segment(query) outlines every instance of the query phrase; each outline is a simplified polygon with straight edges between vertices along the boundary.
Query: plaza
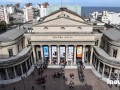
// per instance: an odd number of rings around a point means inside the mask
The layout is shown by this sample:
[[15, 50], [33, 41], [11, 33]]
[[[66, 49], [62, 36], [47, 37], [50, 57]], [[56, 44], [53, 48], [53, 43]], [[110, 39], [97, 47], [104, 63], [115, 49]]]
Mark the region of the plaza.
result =
[[[110, 88], [109, 85], [108, 85], [103, 81], [99, 79], [99, 78], [95, 76], [93, 72], [89, 69], [86, 69], [84, 70], [85, 80], [84, 82], [80, 82], [78, 74], [77, 69], [64, 69], [65, 75], [68, 79], [67, 82], [62, 78], [53, 78], [52, 74], [55, 72], [59, 72], [62, 71], [61, 68], [57, 69], [49, 68], [45, 70], [44, 71], [43, 75], [46, 76], [47, 74], [46, 83], [46, 90], [70, 90], [69, 86], [68, 84], [70, 80], [71, 80], [75, 83], [73, 87], [73, 90], [119, 90], [119, 88], [114, 85]], [[18, 82], [6, 85], [5, 84], [3, 89], [1, 85], [0, 86], [0, 90], [14, 90], [15, 87], [15, 90], [33, 90], [31, 89], [33, 85], [34, 86], [34, 90], [45, 90], [40, 86], [42, 85], [38, 85], [36, 82], [36, 80], [39, 76], [40, 77], [38, 73], [38, 70], [36, 69], [34, 70], [35, 76], [32, 75], [32, 74], [28, 76], [28, 77], [24, 79], [24, 81], [22, 80]], [[73, 78], [72, 80], [69, 75], [70, 73], [74, 73], [75, 77], [74, 75], [74, 80]]]

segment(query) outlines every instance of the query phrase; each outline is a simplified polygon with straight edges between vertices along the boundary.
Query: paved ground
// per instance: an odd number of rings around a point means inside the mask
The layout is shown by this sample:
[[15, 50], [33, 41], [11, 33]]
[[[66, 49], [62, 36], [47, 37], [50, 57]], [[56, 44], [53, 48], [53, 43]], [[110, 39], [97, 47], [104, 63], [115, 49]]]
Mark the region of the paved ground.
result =
[[[85, 80], [83, 83], [79, 81], [78, 73], [76, 69], [65, 69], [65, 71], [64, 69], [65, 75], [68, 79], [67, 83], [64, 79], [63, 81], [63, 78], [53, 78], [52, 75], [54, 72], [58, 71], [62, 72], [64, 70], [59, 69], [47, 69], [44, 71], [44, 75], [48, 75], [47, 76], [46, 90], [70, 90], [68, 86], [69, 81], [72, 80], [75, 84], [73, 90], [120, 90], [118, 87], [114, 86], [113, 85], [111, 89], [105, 82], [104, 82], [98, 79], [93, 73], [90, 69], [86, 69], [84, 70]], [[36, 79], [39, 77], [37, 69], [34, 70], [35, 76], [31, 75], [26, 78], [25, 78], [24, 82], [23, 80], [16, 83], [8, 84], [10, 85], [5, 85], [3, 89], [2, 85], [0, 85], [0, 90], [29, 90], [33, 90], [31, 89], [32, 87], [33, 86], [34, 86], [34, 90], [45, 90], [40, 86], [42, 85], [37, 85], [36, 83]], [[69, 74], [71, 73], [74, 73], [75, 77], [74, 79], [71, 79]], [[15, 86], [15, 89], [14, 88]]]

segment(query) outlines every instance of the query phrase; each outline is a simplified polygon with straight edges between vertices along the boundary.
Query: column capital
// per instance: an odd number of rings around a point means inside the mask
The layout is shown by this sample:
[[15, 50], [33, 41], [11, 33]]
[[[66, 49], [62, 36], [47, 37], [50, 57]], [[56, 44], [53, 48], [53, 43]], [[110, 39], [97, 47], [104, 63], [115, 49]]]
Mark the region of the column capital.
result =
[[83, 47], [86, 47], [86, 45], [83, 45]]
[[55, 45], [58, 47], [60, 47], [60, 45]]
[[65, 47], [68, 47], [70, 45], [65, 45]]
[[51, 47], [53, 45], [47, 45]]
[[95, 46], [93, 45], [89, 45], [93, 48]]
[[78, 45], [73, 45], [76, 47]]

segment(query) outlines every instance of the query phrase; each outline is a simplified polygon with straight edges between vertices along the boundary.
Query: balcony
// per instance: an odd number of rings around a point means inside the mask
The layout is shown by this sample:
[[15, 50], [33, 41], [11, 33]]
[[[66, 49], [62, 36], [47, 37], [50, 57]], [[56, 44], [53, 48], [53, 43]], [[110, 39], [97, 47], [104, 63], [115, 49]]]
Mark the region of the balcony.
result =
[[118, 60], [115, 58], [110, 56], [102, 49], [98, 47], [94, 47], [94, 53], [97, 58], [102, 62], [106, 63], [113, 66], [118, 67], [120, 66], [120, 60]]
[[31, 54], [32, 50], [31, 46], [27, 47], [25, 47], [17, 56], [6, 59], [0, 59], [0, 67], [4, 67], [16, 64], [21, 62], [22, 61], [26, 60]]

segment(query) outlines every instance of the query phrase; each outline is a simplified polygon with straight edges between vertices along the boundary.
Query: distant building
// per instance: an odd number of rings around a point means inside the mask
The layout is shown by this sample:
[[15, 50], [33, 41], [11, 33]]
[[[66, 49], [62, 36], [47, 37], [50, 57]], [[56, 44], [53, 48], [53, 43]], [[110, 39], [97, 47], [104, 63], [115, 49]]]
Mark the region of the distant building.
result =
[[20, 5], [19, 3], [18, 3], [14, 5], [15, 13], [17, 13], [19, 11]]
[[25, 19], [24, 22], [26, 22], [32, 20], [33, 20], [33, 7], [31, 3], [27, 3], [29, 4], [26, 4], [24, 9], [23, 10]]
[[49, 4], [46, 2], [42, 4], [37, 4], [38, 14], [39, 12], [39, 17], [41, 18], [47, 15], [46, 12], [46, 10]]
[[11, 5], [9, 5], [8, 7], [7, 5], [7, 10], [8, 14], [13, 14], [15, 11], [15, 7]]
[[90, 15], [95, 19], [101, 20], [103, 22], [109, 24], [119, 25], [120, 23], [120, 13], [111, 12], [105, 11], [101, 12], [103, 13], [94, 12]]
[[0, 21], [5, 21], [8, 25], [9, 23], [9, 15], [7, 11], [7, 7], [5, 6], [0, 6]]
[[[80, 15], [81, 15], [81, 6], [79, 5], [64, 5], [61, 7], [68, 7], [66, 8], [75, 12]], [[48, 15], [53, 12], [57, 10], [60, 10], [58, 9], [62, 6], [60, 5], [50, 5], [52, 6], [48, 6], [46, 10], [46, 15]]]

